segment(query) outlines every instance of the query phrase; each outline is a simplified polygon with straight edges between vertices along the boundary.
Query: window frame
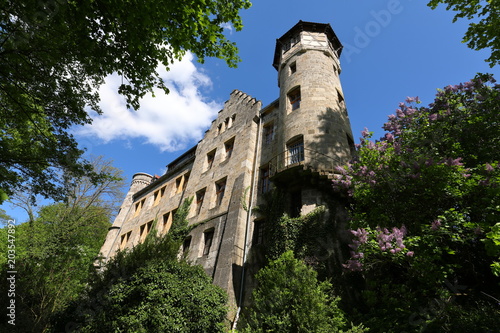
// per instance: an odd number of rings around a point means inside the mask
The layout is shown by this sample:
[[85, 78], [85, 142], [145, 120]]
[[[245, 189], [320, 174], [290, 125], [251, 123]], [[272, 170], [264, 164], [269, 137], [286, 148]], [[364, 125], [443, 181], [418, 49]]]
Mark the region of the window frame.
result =
[[215, 158], [216, 153], [216, 149], [214, 149], [208, 153], [207, 154], [207, 159], [206, 157], [207, 165], [206, 169], [207, 171], [210, 170], [213, 166], [213, 165]]
[[275, 128], [274, 121], [272, 121], [264, 125], [263, 129], [264, 139], [264, 143], [267, 144], [271, 143], [274, 139], [275, 133]]
[[300, 86], [293, 88], [287, 95], [290, 106], [291, 111], [294, 111], [300, 108], [301, 106], [301, 91]]
[[199, 215], [201, 211], [206, 193], [206, 188], [203, 188], [195, 193], [196, 197], [196, 204], [195, 211], [195, 215]]
[[205, 230], [203, 233], [204, 241], [203, 245], [204, 243], [203, 249], [202, 256], [208, 256], [210, 252], [211, 248], [213, 244], [214, 232], [214, 228], [209, 228], [211, 229]]
[[225, 159], [227, 160], [231, 157], [234, 150], [234, 145], [235, 139], [234, 137], [224, 143], [225, 154]]
[[291, 140], [286, 144], [287, 151], [286, 162], [287, 160], [287, 165], [292, 165], [300, 163], [304, 161], [305, 160], [304, 147], [304, 143], [303, 136], [300, 136], [296, 138]]
[[215, 205], [216, 207], [221, 205], [224, 198], [226, 188], [227, 184], [227, 177], [224, 178], [216, 182], [215, 183], [215, 190], [216, 200]]

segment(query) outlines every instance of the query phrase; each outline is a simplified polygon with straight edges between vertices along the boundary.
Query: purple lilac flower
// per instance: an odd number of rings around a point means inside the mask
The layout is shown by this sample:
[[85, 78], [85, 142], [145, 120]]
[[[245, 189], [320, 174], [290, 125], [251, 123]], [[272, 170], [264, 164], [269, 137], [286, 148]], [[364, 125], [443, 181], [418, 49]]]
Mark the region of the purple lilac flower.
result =
[[438, 116], [436, 113], [432, 113], [434, 114], [430, 114], [428, 117], [430, 121], [434, 121], [437, 120]]
[[441, 225], [441, 220], [439, 219], [437, 219], [433, 221], [431, 225], [431, 229], [434, 230], [440, 229], [439, 228]]

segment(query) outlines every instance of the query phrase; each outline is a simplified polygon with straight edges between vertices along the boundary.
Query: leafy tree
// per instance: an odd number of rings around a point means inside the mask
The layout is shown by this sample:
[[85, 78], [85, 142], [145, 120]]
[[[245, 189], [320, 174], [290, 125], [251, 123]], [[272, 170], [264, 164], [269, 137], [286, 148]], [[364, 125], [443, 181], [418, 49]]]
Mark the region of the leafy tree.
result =
[[447, 10], [452, 10], [457, 12], [453, 20], [454, 23], [460, 18], [465, 18], [476, 21], [469, 24], [469, 27], [462, 41], [467, 44], [471, 49], [478, 50], [489, 48], [491, 49], [491, 54], [487, 60], [490, 64], [490, 68], [500, 63], [500, 36], [499, 32], [500, 22], [500, 1], [496, 0], [483, 1], [477, 0], [470, 1], [458, 0], [431, 0], [428, 4], [433, 10], [440, 4], [447, 4]]
[[[91, 279], [88, 291], [55, 320], [55, 331], [67, 329], [83, 332], [94, 332], [98, 331], [117, 332], [224, 332], [227, 312], [226, 303], [227, 297], [221, 288], [215, 286], [200, 266], [191, 266], [183, 259], [178, 259], [180, 245], [189, 230], [185, 226], [185, 215], [182, 211], [187, 211], [191, 200], [183, 204], [174, 218], [171, 232], [161, 237], [151, 232], [143, 243], [130, 250], [120, 252], [108, 262], [104, 270]], [[155, 222], [152, 231], [156, 230]]]
[[37, 194], [58, 199], [63, 197], [67, 177], [92, 176], [98, 178], [99, 174], [93, 173], [89, 162], [81, 159], [82, 152], [68, 130], [75, 125], [83, 125], [91, 122], [87, 106], [100, 114], [98, 89], [106, 76], [115, 72], [122, 76], [123, 82], [118, 91], [125, 96], [129, 107], [138, 109], [140, 98], [157, 87], [169, 92], [156, 70], [158, 66], [165, 66], [168, 71], [170, 65], [189, 51], [194, 53], [201, 63], [207, 57], [217, 57], [226, 61], [229, 66], [235, 66], [238, 60], [236, 45], [227, 40], [223, 32], [223, 23], [230, 23], [237, 31], [243, 27], [238, 11], [251, 6], [248, 0], [139, 1], [119, 2], [106, 0], [81, 2], [52, 0], [38, 1], [0, 0], [0, 202], [27, 184]]
[[[95, 260], [106, 236], [111, 216], [117, 199], [122, 196], [121, 188], [123, 184], [120, 177], [121, 171], [113, 167], [110, 162], [99, 157], [92, 160], [93, 169], [106, 176], [100, 183], [94, 184], [90, 178], [83, 178], [77, 183], [66, 185], [71, 196], [66, 201], [43, 206], [29, 222], [18, 225], [15, 229], [16, 243], [16, 269], [18, 273], [16, 281], [17, 318], [23, 318], [16, 323], [16, 328], [22, 331], [42, 332], [48, 328], [50, 316], [63, 309], [83, 291]], [[28, 205], [27, 210], [31, 209], [30, 199], [20, 196], [17, 205]], [[0, 262], [4, 268], [6, 258], [2, 257]], [[7, 241], [1, 243], [0, 248], [6, 247]]]
[[2, 225], [6, 225], [8, 220], [12, 220], [12, 218], [8, 215], [7, 214], [5, 210], [1, 209], [0, 210], [0, 221]]
[[356, 160], [346, 167], [338, 170], [339, 174], [333, 185], [338, 189], [346, 191], [351, 200], [352, 216], [350, 223], [353, 239], [350, 245], [351, 258], [345, 265], [347, 270], [362, 277], [363, 281], [358, 287], [362, 301], [356, 304], [365, 324], [374, 330], [384, 332], [417, 331], [485, 331], [500, 324], [500, 311], [494, 297], [500, 290], [494, 275], [498, 275], [498, 222], [500, 215], [500, 156], [496, 148], [500, 140], [500, 87], [490, 75], [477, 75], [472, 81], [438, 90], [434, 103], [422, 108], [418, 98], [408, 98], [383, 127], [388, 132], [377, 142], [370, 141], [371, 133], [365, 128]]
[[[259, 284], [253, 293], [253, 305], [249, 308], [243, 322], [246, 326], [242, 331], [247, 332], [340, 332], [345, 325], [345, 319], [344, 315], [337, 305], [339, 299], [330, 295], [331, 285], [328, 281], [319, 282], [315, 271], [305, 265], [302, 261], [295, 259], [292, 251], [287, 251], [277, 259], [271, 262], [256, 275]], [[363, 332], [363, 327], [355, 327], [351, 332]]]

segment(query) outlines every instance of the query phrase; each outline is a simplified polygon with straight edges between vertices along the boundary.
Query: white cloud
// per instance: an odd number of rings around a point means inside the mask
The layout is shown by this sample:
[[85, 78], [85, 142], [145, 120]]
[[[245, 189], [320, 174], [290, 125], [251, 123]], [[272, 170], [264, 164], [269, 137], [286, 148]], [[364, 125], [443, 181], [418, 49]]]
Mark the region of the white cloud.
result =
[[77, 134], [85, 136], [97, 137], [106, 142], [118, 139], [123, 140], [142, 139], [146, 142], [157, 146], [163, 151], [173, 151], [186, 148], [189, 143], [201, 139], [205, 130], [216, 116], [221, 105], [213, 101], [208, 101], [202, 96], [200, 89], [211, 85], [210, 78], [200, 72], [193, 63], [193, 54], [187, 53], [183, 59], [170, 66], [170, 72], [161, 67], [158, 70], [166, 85], [171, 91], [167, 96], [159, 89], [155, 90], [155, 98], [149, 94], [143, 98], [138, 111], [127, 109], [124, 98], [116, 92], [122, 80], [116, 73], [105, 79], [105, 84], [100, 88], [102, 115], [92, 113], [93, 123], [77, 130]]
[[229, 30], [229, 34], [232, 35], [233, 31], [233, 27], [230, 23], [226, 22], [220, 25], [223, 29], [228, 30]]

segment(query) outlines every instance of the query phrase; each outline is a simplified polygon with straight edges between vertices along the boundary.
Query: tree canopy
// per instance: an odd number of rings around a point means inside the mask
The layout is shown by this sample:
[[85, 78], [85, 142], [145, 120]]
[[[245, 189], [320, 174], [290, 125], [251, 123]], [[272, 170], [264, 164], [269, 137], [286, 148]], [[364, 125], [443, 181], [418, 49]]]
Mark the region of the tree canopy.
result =
[[[287, 251], [278, 258], [259, 271], [256, 277], [258, 284], [252, 295], [253, 305], [246, 310], [247, 314], [244, 318], [245, 327], [242, 332], [341, 332], [346, 323], [344, 314], [338, 307], [338, 299], [331, 294], [331, 284], [327, 281], [319, 282], [315, 271], [300, 260], [295, 258], [292, 251]], [[364, 332], [363, 327], [354, 327], [348, 332]]]
[[491, 56], [485, 61], [489, 61], [490, 67], [500, 64], [500, 1], [496, 0], [483, 1], [479, 0], [468, 1], [460, 0], [431, 0], [428, 4], [433, 10], [440, 4], [447, 4], [447, 10], [452, 10], [457, 12], [452, 22], [454, 22], [461, 18], [465, 18], [474, 21], [469, 24], [469, 27], [464, 36], [463, 40], [471, 49], [478, 50], [489, 48], [491, 51]]
[[[54, 313], [62, 310], [83, 291], [100, 249], [105, 239], [110, 224], [110, 220], [116, 209], [116, 200], [124, 196], [120, 190], [123, 185], [121, 178], [121, 171], [112, 166], [111, 162], [98, 157], [91, 160], [92, 166], [95, 172], [109, 174], [109, 178], [98, 184], [93, 184], [91, 179], [84, 177], [71, 184], [69, 195], [65, 201], [43, 206], [36, 212], [32, 207], [29, 198], [16, 194], [16, 204], [30, 213], [29, 221], [15, 226], [16, 267], [19, 274], [16, 280], [16, 304], [18, 318], [24, 318], [17, 322], [16, 327], [22, 331], [42, 332], [48, 327], [50, 318]], [[0, 252], [7, 253], [7, 236], [7, 227], [0, 230]], [[0, 266], [5, 267], [7, 257], [1, 256]], [[2, 288], [6, 280], [2, 278]]]
[[66, 176], [98, 175], [92, 172], [90, 163], [80, 158], [82, 154], [74, 138], [68, 131], [73, 125], [83, 125], [91, 122], [87, 107], [100, 113], [98, 88], [106, 76], [116, 72], [124, 79], [118, 91], [125, 96], [129, 107], [138, 109], [140, 98], [157, 87], [169, 92], [156, 70], [158, 66], [168, 67], [190, 50], [202, 63], [205, 57], [220, 57], [231, 67], [238, 62], [237, 47], [223, 35], [223, 23], [231, 24], [237, 31], [243, 27], [238, 11], [251, 6], [248, 0], [227, 1], [223, 0], [163, 1], [92, 1], [82, 2], [49, 0], [41, 1], [22, 1], [0, 0], [0, 201], [27, 183], [36, 194], [60, 199], [63, 195]]
[[214, 285], [201, 266], [192, 266], [184, 258], [178, 258], [180, 245], [189, 231], [186, 218], [192, 199], [187, 199], [175, 214], [171, 230], [166, 235], [158, 236], [156, 232], [155, 221], [152, 230], [143, 243], [136, 245], [133, 249], [119, 252], [105, 265], [104, 270], [93, 275], [89, 282], [89, 288], [66, 309], [54, 318], [54, 331], [65, 330], [83, 332], [124, 332], [225, 332], [227, 309], [226, 304], [227, 296], [221, 288]]

